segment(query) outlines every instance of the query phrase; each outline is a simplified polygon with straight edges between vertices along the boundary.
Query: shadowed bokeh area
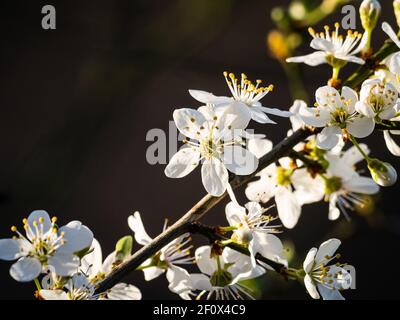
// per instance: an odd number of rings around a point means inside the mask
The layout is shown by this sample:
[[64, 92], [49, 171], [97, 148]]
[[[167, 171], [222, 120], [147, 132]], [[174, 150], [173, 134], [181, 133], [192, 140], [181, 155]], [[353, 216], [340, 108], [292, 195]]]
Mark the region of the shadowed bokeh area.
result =
[[[199, 106], [187, 93], [188, 88], [204, 89], [219, 95], [229, 94], [221, 72], [225, 70], [248, 73], [249, 78], [260, 78], [275, 85], [275, 90], [265, 98], [263, 104], [288, 109], [292, 103], [288, 88], [288, 81], [279, 63], [268, 55], [265, 36], [273, 26], [270, 17], [272, 7], [289, 3], [285, 1], [257, 0], [253, 1], [215, 0], [163, 0], [29, 1], [1, 2], [0, 137], [1, 154], [0, 159], [0, 238], [11, 237], [10, 225], [22, 226], [22, 219], [35, 209], [43, 209], [58, 217], [61, 224], [77, 219], [88, 225], [102, 245], [104, 253], [110, 253], [119, 238], [131, 233], [127, 225], [127, 217], [139, 209], [150, 236], [156, 236], [161, 230], [166, 217], [172, 223], [205, 194], [198, 171], [181, 180], [166, 179], [163, 165], [149, 165], [146, 160], [146, 150], [153, 142], [146, 142], [146, 133], [154, 127], [167, 131], [174, 108]], [[331, 237], [343, 239], [342, 261], [354, 264], [357, 270], [357, 289], [343, 294], [350, 299], [373, 299], [398, 298], [399, 279], [391, 270], [400, 248], [400, 224], [398, 202], [399, 193], [397, 185], [382, 192], [372, 213], [361, 215], [354, 212], [351, 223], [342, 218], [335, 222], [328, 221], [327, 204], [305, 206], [298, 227], [281, 235], [283, 239], [293, 239], [297, 256], [292, 266], [299, 266], [308, 249]], [[260, 282], [265, 299], [309, 299], [302, 285], [264, 276]], [[33, 299], [34, 285], [14, 282], [8, 274], [10, 263], [0, 261], [0, 299]], [[125, 279], [141, 288], [144, 299], [177, 299], [176, 295], [169, 292], [165, 276], [146, 284], [140, 271]], [[311, 96], [318, 86], [324, 85], [331, 72], [327, 65], [317, 68], [302, 66], [307, 88]], [[276, 118], [280, 125], [251, 125], [276, 143], [285, 137], [290, 121]], [[46, 31], [41, 28], [41, 6], [50, 3], [57, 8], [57, 31]], [[374, 154], [398, 166], [398, 159], [391, 157], [385, 147], [382, 136], [377, 133], [369, 141]], [[207, 215], [205, 222], [211, 224], [225, 224], [224, 202]], [[384, 17], [394, 25], [394, 19], [390, 4], [385, 3]], [[380, 43], [386, 38], [380, 30], [376, 40]], [[312, 50], [306, 44], [300, 48], [303, 54]], [[340, 14], [329, 19], [329, 24], [340, 18]], [[351, 66], [343, 72], [348, 75], [355, 66]], [[237, 195], [244, 202], [243, 189]], [[202, 239], [195, 237], [196, 243], [207, 243]]]

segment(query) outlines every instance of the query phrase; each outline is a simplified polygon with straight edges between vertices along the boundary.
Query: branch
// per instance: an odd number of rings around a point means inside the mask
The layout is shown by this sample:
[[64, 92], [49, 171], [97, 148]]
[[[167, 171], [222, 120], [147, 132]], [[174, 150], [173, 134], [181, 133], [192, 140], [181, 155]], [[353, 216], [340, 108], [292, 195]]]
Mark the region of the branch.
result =
[[[174, 224], [154, 239], [147, 245], [143, 247], [132, 255], [129, 260], [115, 268], [104, 280], [97, 285], [96, 292], [101, 293], [118, 283], [124, 276], [138, 267], [148, 258], [155, 254], [166, 245], [182, 234], [189, 232], [192, 224], [198, 221], [212, 208], [227, 196], [227, 192], [220, 197], [214, 197], [210, 195], [205, 196], [180, 219]], [[315, 129], [304, 128], [298, 130], [275, 146], [272, 150], [260, 159], [258, 170], [249, 176], [234, 176], [230, 182], [233, 189], [239, 188], [252, 180], [256, 175], [260, 171], [281, 158], [288, 155], [296, 145], [311, 135], [319, 131]], [[392, 42], [386, 42], [384, 46], [363, 66], [345, 82], [345, 86], [356, 87], [371, 75], [375, 67], [386, 57], [398, 49]], [[268, 260], [268, 264], [274, 263]]]
[[[189, 232], [192, 224], [198, 221], [212, 208], [228, 195], [226, 193], [220, 197], [214, 197], [210, 195], [206, 195], [179, 220], [165, 231], [154, 239], [147, 245], [143, 247], [132, 255], [130, 259], [113, 270], [103, 281], [98, 284], [96, 291], [99, 293], [109, 289], [121, 280], [123, 276], [139, 267], [145, 260], [155, 254], [166, 245], [182, 234]], [[289, 154], [293, 147], [314, 133], [311, 129], [300, 129], [277, 145], [267, 154], [260, 159], [258, 170], [252, 174], [247, 176], [236, 176], [231, 181], [232, 188], [235, 189], [244, 185], [251, 181], [256, 175], [260, 171], [281, 158]], [[268, 260], [268, 264], [275, 263]]]

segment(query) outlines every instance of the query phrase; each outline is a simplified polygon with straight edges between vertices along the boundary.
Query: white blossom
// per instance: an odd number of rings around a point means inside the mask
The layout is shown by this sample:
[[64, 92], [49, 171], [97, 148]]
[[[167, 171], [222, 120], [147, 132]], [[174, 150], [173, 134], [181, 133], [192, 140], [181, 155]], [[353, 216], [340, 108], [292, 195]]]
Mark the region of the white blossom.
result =
[[272, 84], [266, 87], [261, 86], [263, 80], [256, 80], [255, 84], [246, 77], [242, 72], [240, 81], [233, 73], [224, 72], [224, 76], [231, 93], [233, 97], [216, 96], [213, 94], [208, 92], [197, 90], [189, 90], [189, 92], [197, 101], [214, 106], [217, 108], [236, 101], [245, 113], [247, 113], [250, 118], [259, 123], [263, 123], [276, 124], [266, 115], [269, 114], [284, 117], [292, 116], [290, 112], [281, 110], [276, 108], [272, 108], [264, 107], [259, 101], [266, 96], [269, 92], [273, 90]]
[[[358, 172], [355, 169], [355, 165], [363, 159], [359, 151], [354, 146], [344, 152], [338, 153], [328, 152], [325, 156], [329, 163], [329, 165], [325, 179], [325, 188], [326, 198], [329, 202], [329, 220], [335, 220], [339, 218], [341, 211], [348, 219], [349, 217], [347, 210], [353, 210], [355, 206], [364, 206], [365, 204], [364, 195], [376, 194], [379, 190], [379, 186], [371, 178], [360, 176]], [[360, 147], [366, 155], [370, 152], [366, 145], [361, 144]]]
[[264, 274], [265, 270], [259, 266], [253, 266], [249, 257], [227, 247], [224, 248], [221, 256], [212, 256], [212, 251], [210, 246], [202, 246], [197, 249], [195, 253], [196, 261], [198, 267], [202, 273], [200, 274], [190, 274], [190, 280], [188, 284], [188, 289], [201, 292], [196, 299], [200, 299], [204, 296], [207, 300], [213, 297], [218, 300], [241, 299], [254, 299], [251, 290], [239, 282], [241, 281], [255, 278]]
[[341, 136], [344, 129], [356, 138], [363, 138], [368, 136], [373, 132], [375, 124], [373, 119], [359, 115], [356, 111], [356, 104], [358, 101], [358, 96], [355, 91], [348, 87], [344, 86], [340, 94], [335, 88], [328, 86], [320, 87], [316, 92], [316, 107], [302, 107], [300, 111], [300, 115], [303, 121], [308, 125], [315, 127], [323, 127], [323, 129], [317, 136], [317, 146], [322, 149], [329, 150], [335, 147], [339, 142]]
[[165, 170], [165, 174], [171, 178], [181, 178], [192, 172], [203, 160], [201, 171], [203, 184], [208, 193], [214, 196], [221, 196], [229, 186], [229, 179], [228, 170], [237, 175], [247, 175], [252, 173], [258, 168], [258, 160], [253, 154], [243, 147], [243, 140], [241, 136], [250, 121], [250, 117], [240, 106], [236, 101], [224, 107], [213, 110], [212, 119], [210, 119], [210, 110], [204, 110], [207, 108], [200, 108], [199, 111], [190, 109], [180, 109], [174, 111], [174, 117], [175, 123], [180, 132], [190, 139], [185, 141], [187, 145], [179, 151], [173, 156]]
[[364, 36], [360, 33], [349, 30], [345, 37], [339, 34], [339, 23], [335, 23], [335, 30], [331, 31], [328, 25], [324, 27], [325, 32], [316, 32], [313, 28], [309, 28], [309, 32], [313, 39], [311, 42], [310, 46], [317, 51], [309, 55], [288, 58], [286, 61], [292, 63], [304, 63], [311, 66], [317, 66], [324, 63], [328, 63], [334, 66], [339, 63], [353, 62], [361, 65], [365, 63], [364, 60], [356, 56], [365, 46], [368, 37]]
[[248, 246], [248, 249], [251, 255], [253, 266], [256, 266], [256, 256], [258, 252], [264, 257], [268, 259], [282, 264], [287, 266], [287, 261], [284, 252], [283, 244], [280, 239], [273, 234], [279, 233], [279, 225], [270, 225], [276, 219], [265, 214], [267, 209], [262, 208], [260, 204], [255, 202], [249, 202], [243, 207], [233, 202], [227, 204], [225, 211], [227, 220], [231, 226], [236, 228], [232, 235], [232, 239], [237, 242]]
[[26, 236], [19, 232], [14, 225], [11, 229], [18, 235], [11, 239], [0, 239], [0, 259], [10, 261], [19, 260], [11, 266], [10, 275], [16, 280], [22, 282], [28, 282], [33, 280], [39, 276], [42, 272], [49, 270], [60, 276], [70, 276], [79, 268], [80, 259], [74, 254], [90, 247], [93, 239], [93, 233], [85, 226], [78, 221], [73, 221], [66, 225], [58, 229], [55, 216], [51, 219], [46, 211], [40, 210], [32, 212], [27, 219], [23, 220]]
[[329, 265], [330, 262], [336, 258], [340, 258], [340, 254], [335, 254], [341, 243], [338, 239], [331, 239], [320, 245], [319, 249], [313, 248], [309, 251], [303, 264], [303, 268], [305, 273], [304, 281], [307, 291], [313, 299], [319, 299], [321, 295], [324, 300], [345, 300], [341, 294], [340, 291], [350, 288], [352, 280], [352, 278], [350, 274], [341, 264]]

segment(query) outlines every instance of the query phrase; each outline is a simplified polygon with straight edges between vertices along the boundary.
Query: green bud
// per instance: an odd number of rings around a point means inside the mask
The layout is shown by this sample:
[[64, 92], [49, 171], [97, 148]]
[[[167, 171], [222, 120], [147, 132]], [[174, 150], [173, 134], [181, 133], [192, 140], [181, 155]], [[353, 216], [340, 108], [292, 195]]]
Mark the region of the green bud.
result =
[[368, 164], [368, 167], [370, 171], [372, 177], [375, 182], [379, 185], [384, 187], [391, 186], [395, 184], [397, 180], [397, 173], [394, 167], [389, 163], [380, 161], [381, 160], [375, 159], [371, 159]]
[[118, 261], [122, 261], [127, 257], [131, 255], [133, 243], [133, 239], [132, 236], [126, 236], [122, 238], [116, 243], [115, 251], [116, 253], [116, 260]]
[[394, 0], [393, 3], [394, 12], [395, 14], [398, 26], [400, 27], [400, 0]]
[[361, 3], [360, 10], [359, 8], [361, 22], [364, 29], [368, 31], [372, 31], [376, 26], [381, 13], [381, 6], [378, 0], [365, 0]]

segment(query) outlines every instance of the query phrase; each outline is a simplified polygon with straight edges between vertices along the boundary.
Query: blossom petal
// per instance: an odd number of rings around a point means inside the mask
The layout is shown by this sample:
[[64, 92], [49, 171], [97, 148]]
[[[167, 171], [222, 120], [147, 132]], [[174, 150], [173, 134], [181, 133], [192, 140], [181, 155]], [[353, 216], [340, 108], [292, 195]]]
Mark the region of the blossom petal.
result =
[[70, 300], [68, 297], [67, 293], [62, 290], [40, 290], [39, 293], [40, 297], [45, 300]]
[[341, 134], [341, 130], [339, 127], [335, 126], [328, 126], [323, 129], [317, 136], [317, 146], [322, 149], [325, 150], [329, 150], [335, 147], [339, 142], [339, 138]]
[[107, 293], [107, 300], [141, 300], [142, 296], [142, 295], [139, 289], [135, 286], [128, 284], [122, 283], [118, 283], [110, 289]]
[[202, 274], [190, 274], [190, 280], [192, 284], [192, 288], [195, 290], [201, 290], [208, 291], [212, 290], [212, 286], [209, 279], [206, 275]]
[[325, 257], [333, 257], [335, 253], [339, 247], [341, 243], [341, 241], [337, 239], [333, 238], [328, 240], [321, 244], [316, 255], [315, 259], [315, 263], [318, 265], [322, 264], [321, 263], [325, 265], [326, 261]]
[[227, 169], [233, 173], [237, 175], [248, 175], [252, 173], [257, 169], [258, 165], [258, 160], [256, 156], [252, 153], [246, 149], [239, 146], [225, 146], [224, 149], [223, 162]]
[[[364, 160], [364, 158], [357, 148], [358, 147], [353, 146], [352, 147], [345, 151], [342, 157], [343, 161], [349, 166], [352, 167], [358, 163]], [[369, 147], [365, 144], [359, 144], [360, 147], [367, 156], [370, 152], [370, 151]]]
[[81, 264], [80, 269], [87, 275], [91, 278], [95, 276], [100, 272], [102, 271], [102, 266], [103, 262], [102, 255], [102, 251], [101, 247], [99, 243], [96, 239], [93, 239], [92, 245], [90, 251], [90, 253], [86, 254], [81, 260]]
[[251, 115], [251, 119], [258, 123], [265, 124], [276, 124], [276, 122], [272, 120], [258, 107], [251, 107], [250, 109]]
[[236, 226], [241, 223], [244, 218], [245, 220], [246, 214], [246, 209], [243, 207], [233, 202], [231, 202], [226, 205], [225, 212], [227, 220], [231, 227], [232, 226]]
[[320, 108], [328, 108], [332, 106], [336, 109], [336, 107], [341, 106], [342, 102], [340, 98], [341, 96], [337, 89], [334, 88], [330, 86], [324, 86], [317, 89], [315, 95], [316, 100]]
[[275, 194], [275, 200], [277, 207], [279, 217], [285, 227], [291, 230], [297, 223], [301, 213], [301, 207], [295, 195], [285, 187], [276, 187]]
[[303, 56], [291, 57], [286, 59], [286, 62], [291, 63], [304, 63], [310, 66], [317, 66], [322, 64], [327, 63], [326, 57], [326, 53], [323, 51], [319, 51]]
[[169, 163], [165, 169], [165, 175], [170, 178], [180, 178], [184, 177], [193, 171], [198, 166], [200, 159], [200, 152], [197, 150], [190, 147], [186, 147], [179, 150], [171, 159]]
[[363, 101], [358, 101], [355, 106], [357, 112], [364, 116], [368, 118], [373, 118], [375, 117], [375, 113], [371, 107], [366, 103]]
[[213, 105], [224, 103], [228, 103], [232, 101], [232, 98], [226, 97], [222, 97], [216, 96], [213, 94], [205, 91], [199, 90], [189, 89], [189, 94], [196, 100], [202, 103], [207, 104], [215, 104]]
[[324, 301], [325, 300], [345, 300], [344, 298], [341, 294], [339, 290], [335, 289], [328, 288], [328, 287], [321, 284], [318, 284], [318, 289]]
[[73, 221], [59, 229], [59, 233], [64, 234], [63, 238], [66, 243], [59, 248], [58, 252], [69, 253], [76, 253], [91, 246], [93, 239], [93, 234], [91, 230], [79, 221]]
[[397, 110], [393, 107], [389, 107], [391, 108], [388, 108], [379, 113], [379, 118], [383, 120], [390, 120], [396, 116], [397, 112]]
[[358, 101], [358, 95], [356, 91], [344, 85], [341, 91], [341, 96], [346, 102], [345, 107], [346, 111], [350, 114], [353, 114], [355, 111], [355, 106]]
[[0, 239], [0, 260], [11, 261], [16, 259], [20, 257], [21, 254], [20, 249], [20, 244], [18, 240], [14, 239]]
[[47, 212], [43, 210], [34, 210], [29, 216], [27, 220], [28, 220], [29, 229], [27, 231], [27, 237], [31, 240], [33, 239], [32, 238], [36, 236], [34, 223], [39, 223], [39, 220], [44, 221], [39, 224], [41, 225], [37, 227], [39, 228], [43, 228], [43, 233], [45, 233], [51, 229], [52, 227], [52, 223], [50, 218]]
[[200, 128], [206, 121], [204, 115], [197, 110], [186, 108], [182, 108], [184, 109], [179, 109], [175, 110], [173, 114], [173, 118], [178, 129], [182, 134], [192, 139], [199, 140], [201, 135], [199, 134]]
[[272, 141], [265, 139], [251, 139], [249, 140], [248, 141], [248, 150], [259, 159], [272, 150], [273, 146], [273, 145]]
[[330, 119], [330, 114], [328, 110], [319, 108], [311, 107], [312, 108], [303, 106], [300, 110], [299, 113], [300, 116], [302, 121], [307, 125], [315, 127], [323, 127], [327, 124]]
[[152, 239], [147, 233], [145, 229], [139, 212], [137, 210], [135, 213], [128, 218], [128, 224], [131, 229], [134, 233], [134, 235], [136, 242], [142, 245], [146, 245], [152, 241]]
[[208, 193], [212, 195], [217, 197], [222, 195], [226, 190], [227, 186], [229, 182], [229, 177], [227, 169], [224, 165], [220, 160], [215, 158], [210, 158], [212, 159], [208, 159], [203, 163], [201, 172], [202, 174], [202, 181], [205, 188]]
[[255, 231], [253, 234], [253, 242], [257, 244], [256, 251], [266, 258], [272, 261], [283, 264], [283, 265], [287, 266], [288, 262], [285, 256], [284, 249], [283, 245], [280, 239], [275, 235], [260, 231]]
[[227, 104], [220, 105], [215, 108], [215, 115], [217, 119], [216, 122], [216, 126], [220, 128], [245, 129], [246, 129], [251, 119], [251, 111], [252, 107], [248, 107], [247, 105], [240, 101], [233, 101]]
[[344, 182], [343, 182], [346, 189], [352, 192], [369, 195], [378, 193], [380, 188], [374, 181], [372, 178], [364, 177], [360, 176], [356, 176]]
[[391, 136], [389, 131], [385, 130], [384, 133], [384, 137], [386, 145], [389, 151], [395, 156], [400, 156], [400, 147], [399, 147]]
[[286, 111], [278, 109], [279, 108], [271, 108], [260, 106], [259, 109], [263, 111], [265, 113], [274, 115], [282, 117], [290, 117], [293, 115], [290, 111]]
[[266, 203], [267, 202], [274, 196], [274, 186], [268, 178], [264, 176], [261, 176], [260, 180], [253, 182], [249, 183], [245, 191], [247, 198], [251, 201]]
[[76, 273], [80, 265], [80, 261], [78, 257], [74, 255], [66, 253], [61, 253], [57, 252], [56, 254], [48, 259], [48, 266], [50, 270], [59, 276], [64, 276], [62, 277], [71, 276], [75, 273]]
[[294, 171], [291, 177], [291, 181], [295, 189], [295, 194], [300, 204], [300, 205], [313, 203], [322, 200], [324, 193], [324, 188], [325, 184], [323, 179], [318, 175], [314, 178], [311, 176], [306, 168], [302, 168]]
[[359, 117], [355, 119], [352, 122], [347, 124], [347, 131], [352, 135], [357, 138], [364, 138], [368, 136], [373, 132], [375, 127], [375, 123], [374, 119], [369, 118], [365, 117]]
[[325, 39], [319, 38], [315, 38], [311, 41], [310, 45], [313, 49], [321, 51], [332, 52], [334, 51], [334, 48], [332, 42]]
[[146, 281], [150, 281], [155, 279], [161, 275], [165, 272], [165, 269], [159, 268], [154, 266], [152, 267], [148, 267], [143, 269], [144, 277]]
[[198, 248], [197, 248], [195, 252], [195, 257], [197, 265], [201, 272], [207, 275], [212, 275], [217, 269], [217, 265], [216, 260], [211, 258], [211, 247], [209, 246], [202, 246]]
[[387, 22], [383, 22], [382, 25], [382, 29], [390, 38], [400, 49], [400, 40], [399, 40], [397, 35], [390, 25]]
[[304, 278], [304, 283], [307, 290], [310, 295], [313, 299], [320, 299], [320, 295], [319, 295], [316, 287], [311, 277], [307, 274]]
[[190, 276], [188, 272], [184, 269], [174, 265], [173, 265], [167, 270], [166, 277], [169, 283], [168, 289], [177, 294], [181, 294], [185, 292], [189, 291], [192, 289], [191, 285]]
[[314, 265], [314, 261], [316, 254], [318, 250], [317, 248], [311, 248], [308, 253], [303, 263], [303, 268], [304, 270], [307, 274], [310, 273]]
[[40, 275], [42, 271], [42, 267], [41, 263], [37, 259], [29, 257], [23, 257], [13, 264], [10, 269], [10, 274], [13, 279], [19, 282], [28, 282], [32, 281]]

